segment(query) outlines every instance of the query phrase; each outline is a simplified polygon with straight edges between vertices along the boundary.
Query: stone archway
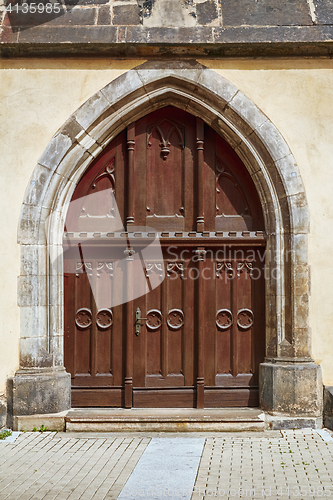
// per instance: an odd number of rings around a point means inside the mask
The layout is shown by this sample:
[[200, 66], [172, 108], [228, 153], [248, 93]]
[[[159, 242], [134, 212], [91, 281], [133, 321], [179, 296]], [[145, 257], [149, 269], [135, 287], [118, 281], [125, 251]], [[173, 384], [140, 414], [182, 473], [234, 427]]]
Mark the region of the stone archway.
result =
[[70, 380], [63, 367], [63, 270], [50, 265], [48, 256], [58, 255], [61, 250], [64, 220], [67, 206], [79, 178], [92, 161], [115, 136], [129, 124], [149, 112], [169, 104], [180, 108], [200, 117], [229, 142], [246, 166], [257, 188], [264, 212], [267, 241], [266, 267], [268, 271], [266, 283], [266, 359], [261, 368], [261, 406], [264, 410], [290, 415], [317, 418], [321, 416], [322, 396], [321, 371], [311, 358], [311, 340], [308, 321], [308, 285], [307, 234], [309, 230], [309, 218], [305, 193], [298, 168], [287, 144], [276, 128], [262, 112], [232, 84], [214, 72], [193, 61], [177, 63], [151, 61], [125, 73], [98, 92], [74, 113], [52, 139], [40, 159], [34, 171], [23, 203], [19, 228], [19, 241], [21, 245], [23, 269], [19, 284], [19, 298], [22, 318], [21, 347], [21, 367], [14, 377], [14, 415], [63, 411], [70, 406]]

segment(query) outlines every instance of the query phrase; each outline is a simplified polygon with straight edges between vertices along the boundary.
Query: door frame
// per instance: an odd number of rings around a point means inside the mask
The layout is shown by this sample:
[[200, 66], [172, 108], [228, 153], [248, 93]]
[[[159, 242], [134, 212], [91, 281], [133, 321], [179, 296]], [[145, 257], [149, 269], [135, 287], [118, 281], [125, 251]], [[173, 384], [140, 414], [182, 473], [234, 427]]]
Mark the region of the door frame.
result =
[[49, 264], [61, 255], [64, 223], [69, 202], [78, 181], [93, 160], [119, 132], [132, 122], [160, 107], [172, 105], [202, 118], [232, 146], [248, 170], [258, 191], [264, 215], [267, 241], [266, 262], [266, 360], [261, 366], [260, 403], [264, 410], [293, 414], [321, 415], [322, 405], [321, 369], [311, 358], [311, 335], [309, 326], [307, 237], [309, 230], [309, 214], [305, 192], [298, 167], [287, 143], [271, 121], [245, 96], [230, 82], [215, 72], [194, 61], [183, 62], [149, 61], [121, 75], [95, 94], [74, 113], [53, 137], [40, 158], [29, 183], [22, 206], [17, 239], [21, 246], [21, 273], [18, 293], [21, 312], [20, 368], [15, 374], [13, 410], [15, 415], [63, 411], [70, 407], [70, 379], [63, 366], [63, 276], [62, 259], [57, 259], [57, 266]]

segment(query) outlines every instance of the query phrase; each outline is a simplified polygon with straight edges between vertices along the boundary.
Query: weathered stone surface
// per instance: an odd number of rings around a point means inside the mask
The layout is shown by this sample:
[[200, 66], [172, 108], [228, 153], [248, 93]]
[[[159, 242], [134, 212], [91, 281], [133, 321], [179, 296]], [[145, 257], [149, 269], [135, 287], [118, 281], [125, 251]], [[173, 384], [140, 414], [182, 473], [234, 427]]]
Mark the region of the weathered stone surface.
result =
[[75, 55], [103, 55], [121, 57], [159, 57], [163, 56], [184, 58], [193, 57], [247, 57], [270, 56], [330, 56], [333, 52], [332, 43], [333, 39], [331, 25], [262, 27], [214, 27], [202, 26], [179, 28], [165, 28], [136, 26], [50, 26], [46, 24], [14, 32], [10, 27], [5, 27], [0, 35], [2, 43], [0, 49], [3, 56], [10, 57], [17, 55], [47, 55], [51, 56], [68, 54]]
[[197, 20], [200, 25], [208, 25], [212, 23], [218, 19], [218, 14], [216, 2], [213, 0], [208, 0], [201, 3], [198, 3], [196, 7]]
[[301, 415], [321, 417], [322, 412], [322, 388], [321, 367], [313, 363], [267, 363], [260, 364], [260, 407], [265, 411], [281, 413], [287, 413], [293, 416], [303, 416]]
[[312, 418], [302, 417], [304, 418], [294, 417], [284, 417], [280, 415], [270, 415], [266, 414], [266, 419], [269, 429], [274, 430], [302, 429], [322, 429], [322, 417], [316, 418], [317, 417]]
[[132, 4], [127, 4], [125, 5], [117, 5], [113, 6], [113, 10], [112, 23], [114, 25], [125, 25], [123, 26], [132, 25], [140, 25], [140, 9], [138, 5]]
[[306, 0], [281, 0], [278, 2], [275, 0], [263, 0], [259, 2], [255, 0], [233, 0], [231, 3], [230, 0], [220, 0], [222, 6], [223, 26], [233, 26], [250, 25], [269, 26], [308, 25], [312, 24], [309, 7]]
[[63, 370], [59, 369], [53, 370], [40, 370], [32, 371], [19, 370], [15, 375], [13, 381], [13, 415], [29, 415], [49, 413], [58, 413], [70, 409], [71, 405], [70, 380], [70, 375]]
[[255, 55], [255, 51], [251, 47], [251, 43], [262, 44], [271, 43], [271, 54], [277, 55], [282, 52], [289, 49], [289, 53], [297, 54], [303, 48], [297, 44], [314, 43], [321, 41], [332, 41], [332, 30], [330, 26], [301, 26], [297, 27], [289, 26], [263, 26], [259, 27], [245, 26], [237, 27], [216, 27], [212, 28], [214, 36], [215, 43], [231, 44], [230, 43], [244, 44], [239, 47], [239, 57], [245, 49], [249, 54]]
[[0, 396], [0, 429], [6, 426], [7, 418], [7, 403], [6, 398], [3, 394], [3, 396]]
[[[324, 386], [324, 422], [325, 424], [325, 419], [329, 418], [333, 421], [333, 387], [331, 386]], [[333, 427], [329, 427], [330, 430]]]
[[332, 25], [333, 23], [333, 4], [332, 0], [314, 0], [315, 12], [316, 19], [317, 23], [323, 24], [327, 24]]
[[45, 276], [18, 276], [18, 303], [20, 307], [23, 307], [40, 305], [47, 306], [47, 300], [46, 283]]
[[97, 5], [101, 4], [105, 4], [110, 2], [110, 0], [93, 0], [93, 3], [92, 0], [65, 0], [64, 3], [66, 6], [79, 5], [77, 6], [84, 5], [93, 5], [97, 4]]
[[50, 170], [46, 167], [38, 164], [35, 168], [33, 173], [31, 177], [24, 196], [25, 203], [34, 206], [41, 206], [44, 197], [46, 192], [47, 192], [51, 177], [52, 177]]
[[146, 93], [143, 87], [143, 84], [135, 70], [130, 70], [122, 75], [105, 87], [100, 91], [106, 98], [112, 107], [115, 109], [119, 108], [118, 101], [123, 102], [126, 97], [129, 102], [132, 97], [128, 97], [131, 93], [136, 92], [135, 96], [137, 97]]
[[39, 13], [38, 11], [35, 13], [28, 12], [26, 13], [22, 12], [22, 7], [17, 11], [19, 12], [14, 11], [10, 14], [8, 14], [9, 21], [11, 26], [14, 27], [28, 28], [32, 26], [39, 26], [48, 23], [48, 26], [87, 26], [95, 24], [95, 19], [97, 14], [97, 10], [93, 8], [74, 8], [68, 11], [64, 9], [59, 13], [45, 13], [47, 12]]
[[257, 130], [260, 131], [260, 135], [261, 139], [266, 146], [275, 161], [277, 161], [291, 154], [290, 150], [286, 142], [276, 128], [271, 122], [267, 120], [263, 124], [259, 126]]
[[294, 234], [308, 233], [310, 229], [310, 217], [306, 197], [304, 192], [303, 192], [288, 197], [288, 201], [292, 215], [292, 220], [291, 229]]
[[[42, 25], [20, 32], [19, 38], [19, 42], [25, 44], [32, 44], [45, 43], [49, 44], [68, 43], [95, 43], [97, 42], [105, 44], [110, 43], [115, 43], [117, 40], [117, 28], [114, 26], [60, 26], [58, 27], [54, 26]], [[70, 52], [76, 53], [78, 49], [72, 48]], [[27, 47], [31, 53], [31, 48]]]
[[259, 127], [268, 119], [263, 112], [259, 110], [257, 106], [241, 92], [239, 90], [232, 98], [229, 103], [229, 107], [235, 111], [251, 128], [253, 130]]
[[71, 138], [66, 135], [60, 133], [55, 136], [51, 140], [39, 160], [39, 165], [42, 165], [51, 170], [55, 170], [56, 167], [72, 144]]
[[98, 11], [98, 17], [97, 24], [100, 25], [110, 25], [111, 23], [111, 11], [109, 6], [102, 6]]
[[43, 426], [47, 428], [48, 431], [53, 431], [62, 432], [66, 431], [65, 418], [67, 411], [57, 413], [30, 415], [13, 416], [13, 431], [33, 431], [34, 428], [39, 429]]
[[[198, 80], [198, 84], [204, 86], [204, 88], [209, 90], [210, 93], [215, 94], [217, 98], [219, 98], [221, 105], [225, 100], [225, 104], [229, 102], [236, 93], [237, 93], [238, 89], [230, 82], [213, 71], [209, 70], [206, 70], [201, 72]], [[200, 89], [198, 89], [198, 93], [200, 93]]]
[[20, 342], [20, 366], [23, 368], [44, 368], [53, 366], [53, 360], [52, 355], [48, 350], [48, 342], [46, 334], [46, 330], [43, 336], [42, 334], [38, 337], [27, 338], [21, 337]]
[[[44, 338], [48, 328], [48, 306], [37, 305], [36, 306], [26, 307], [21, 307], [20, 311], [21, 329], [21, 341], [28, 338]], [[32, 346], [29, 344], [29, 348]], [[43, 344], [43, 349], [45, 346]]]
[[304, 189], [302, 181], [294, 157], [291, 155], [289, 155], [275, 162], [282, 179], [284, 188], [286, 195], [295, 195], [301, 193]]
[[139, 2], [142, 7], [141, 13], [143, 26], [152, 27], [187, 27], [196, 25], [196, 9], [193, 0], [155, 0], [148, 2]]
[[30, 245], [33, 244], [46, 244], [45, 224], [45, 220], [48, 215], [49, 211], [43, 208], [24, 204], [22, 206], [19, 223], [18, 236], [18, 242], [21, 243]]
[[85, 129], [89, 128], [101, 115], [103, 113], [110, 107], [110, 103], [101, 92], [97, 92], [76, 111], [74, 115], [78, 123]]

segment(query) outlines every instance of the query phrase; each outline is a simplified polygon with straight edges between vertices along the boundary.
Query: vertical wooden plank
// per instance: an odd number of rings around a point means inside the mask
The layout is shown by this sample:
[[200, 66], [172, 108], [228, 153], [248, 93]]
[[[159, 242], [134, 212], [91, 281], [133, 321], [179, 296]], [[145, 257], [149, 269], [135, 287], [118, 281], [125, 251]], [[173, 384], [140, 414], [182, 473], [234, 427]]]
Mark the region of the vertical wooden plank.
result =
[[[75, 296], [75, 281], [76, 277], [74, 272], [64, 273], [64, 303], [65, 307], [64, 324], [64, 365], [73, 378], [75, 373], [75, 325], [74, 321], [75, 315], [75, 303], [73, 299]], [[66, 264], [65, 262], [64, 268], [66, 268]], [[71, 266], [75, 266], [74, 262]]]
[[200, 278], [205, 287], [205, 312], [203, 322], [204, 320], [204, 356], [205, 360], [204, 365], [204, 377], [206, 386], [215, 386], [216, 366], [216, 302], [215, 297], [216, 293], [215, 289], [216, 285], [215, 281], [215, 252], [210, 248], [206, 248], [207, 252], [203, 266], [203, 273]]
[[197, 291], [197, 316], [196, 325], [198, 353], [197, 383], [197, 408], [204, 408], [204, 333], [205, 335], [204, 328], [205, 302], [205, 283], [203, 279], [201, 279], [202, 275], [206, 252], [205, 247], [197, 247], [196, 253], [198, 260], [198, 268]]
[[96, 320], [97, 312], [96, 301], [97, 297], [94, 297], [93, 291], [97, 294], [97, 268], [98, 262], [93, 260], [92, 267], [92, 274], [90, 278], [90, 299], [92, 316], [91, 333], [91, 368], [90, 374], [94, 377], [97, 373], [97, 358], [98, 354], [97, 345], [97, 329]]
[[204, 123], [202, 119], [198, 118], [196, 120], [196, 128], [197, 160], [197, 232], [201, 232], [204, 231], [204, 178], [203, 174], [204, 168]]
[[204, 134], [204, 165], [203, 176], [204, 180], [203, 193], [205, 231], [216, 231], [215, 219], [216, 213], [216, 162], [215, 139], [215, 133], [210, 127], [205, 127]]
[[162, 375], [165, 379], [168, 373], [168, 330], [166, 322], [166, 318], [168, 313], [167, 307], [168, 307], [167, 301], [168, 293], [167, 289], [168, 287], [168, 281], [167, 272], [165, 271], [166, 275], [161, 285], [161, 308], [163, 319], [161, 328], [162, 342], [162, 357], [161, 361], [162, 367]]
[[[125, 408], [131, 408], [133, 403], [133, 346], [134, 324], [135, 321], [134, 316], [133, 301], [130, 301], [125, 304], [126, 312], [126, 357], [125, 380]], [[131, 248], [124, 251], [127, 263], [126, 269], [125, 284], [128, 290], [128, 296], [133, 296], [130, 292], [133, 287], [133, 258], [132, 256], [134, 252]]]
[[233, 257], [232, 266], [233, 272], [231, 280], [231, 300], [230, 309], [232, 312], [234, 319], [233, 323], [231, 327], [231, 374], [235, 377], [238, 373], [238, 329], [237, 322], [238, 300], [238, 292], [239, 286], [237, 272], [237, 262]]
[[127, 226], [133, 225], [135, 220], [134, 211], [134, 206], [135, 200], [134, 196], [135, 176], [134, 154], [135, 146], [135, 122], [127, 127], [127, 139], [128, 161], [128, 177], [127, 181], [128, 193], [128, 199], [127, 222]]

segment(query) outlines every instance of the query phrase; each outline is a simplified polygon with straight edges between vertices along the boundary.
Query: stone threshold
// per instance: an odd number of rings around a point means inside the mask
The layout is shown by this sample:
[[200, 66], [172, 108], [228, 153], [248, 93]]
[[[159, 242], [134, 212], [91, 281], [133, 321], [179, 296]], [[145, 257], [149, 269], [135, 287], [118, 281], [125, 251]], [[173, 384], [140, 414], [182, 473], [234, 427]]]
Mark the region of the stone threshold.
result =
[[260, 408], [216, 408], [206, 409], [164, 408], [140, 409], [134, 408], [130, 409], [116, 408], [75, 408], [61, 413], [28, 415], [24, 416], [13, 416], [13, 431], [27, 431], [40, 430], [41, 425], [49, 431], [72, 432], [203, 432], [231, 432], [300, 429], [308, 428], [317, 429], [322, 429], [322, 418], [311, 416], [298, 416], [264, 413]]
[[55, 414], [44, 414], [24, 416], [14, 416], [13, 423], [14, 430], [26, 431], [39, 430], [43, 425], [48, 431], [89, 432], [128, 432], [132, 431], [163, 432], [237, 431], [264, 431], [266, 427], [264, 414], [259, 408], [190, 409], [163, 408], [145, 409], [82, 408]]

